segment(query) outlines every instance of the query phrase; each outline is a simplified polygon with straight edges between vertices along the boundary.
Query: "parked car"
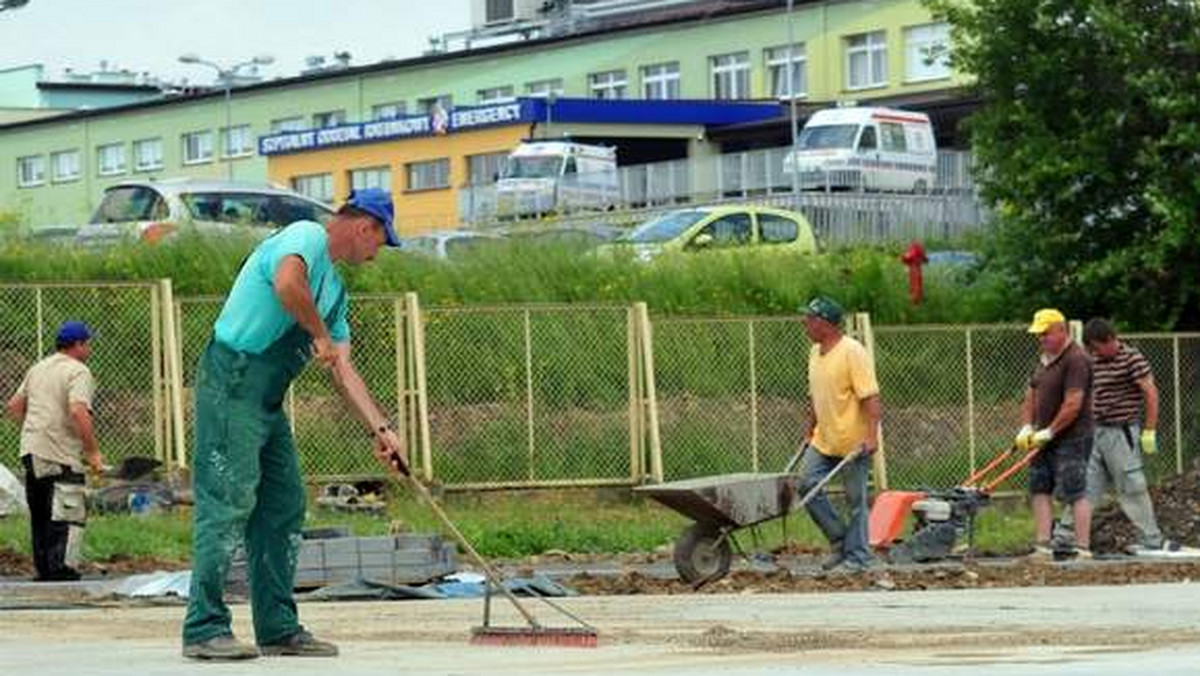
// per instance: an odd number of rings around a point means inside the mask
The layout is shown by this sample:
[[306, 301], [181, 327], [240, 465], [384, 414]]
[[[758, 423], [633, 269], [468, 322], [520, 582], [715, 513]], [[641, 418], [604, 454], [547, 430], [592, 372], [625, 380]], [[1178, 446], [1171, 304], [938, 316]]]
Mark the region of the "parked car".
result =
[[722, 250], [760, 250], [766, 252], [787, 252], [816, 253], [817, 245], [812, 226], [802, 214], [770, 207], [749, 205], [719, 205], [669, 211], [638, 226], [630, 233], [602, 249], [606, 251], [631, 250], [638, 259], [648, 260], [664, 253]]
[[501, 233], [461, 230], [447, 230], [443, 231], [434, 231], [419, 235], [401, 238], [399, 251], [445, 260], [454, 260], [486, 247], [502, 243], [506, 239]]
[[75, 241], [87, 245], [101, 244], [128, 238], [154, 243], [176, 232], [191, 229], [197, 232], [223, 234], [241, 230], [261, 237], [296, 220], [311, 220], [324, 223], [334, 214], [328, 205], [288, 190], [262, 184], [204, 180], [186, 178], [157, 181], [127, 181], [108, 187], [89, 223], [79, 229]]
[[629, 233], [628, 229], [600, 223], [588, 223], [551, 226], [512, 227], [503, 231], [506, 236], [516, 241], [537, 244], [548, 244], [589, 249], [614, 241]]

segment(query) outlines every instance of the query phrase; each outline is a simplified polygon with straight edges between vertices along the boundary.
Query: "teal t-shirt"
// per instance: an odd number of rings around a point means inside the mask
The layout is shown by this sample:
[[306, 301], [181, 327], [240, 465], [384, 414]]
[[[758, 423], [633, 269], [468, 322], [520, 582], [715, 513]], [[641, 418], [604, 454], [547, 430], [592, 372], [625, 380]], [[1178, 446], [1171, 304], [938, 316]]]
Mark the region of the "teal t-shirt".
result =
[[[311, 221], [297, 221], [265, 240], [251, 253], [239, 273], [214, 327], [215, 336], [218, 341], [234, 350], [260, 354], [297, 324], [283, 307], [274, 291], [273, 280], [282, 260], [290, 255], [298, 255], [305, 261], [311, 291], [320, 315], [326, 319], [334, 305], [344, 292], [344, 285], [328, 254], [328, 238], [324, 225]], [[339, 313], [328, 326], [333, 343], [349, 342], [350, 334], [346, 313], [347, 303], [342, 303]]]

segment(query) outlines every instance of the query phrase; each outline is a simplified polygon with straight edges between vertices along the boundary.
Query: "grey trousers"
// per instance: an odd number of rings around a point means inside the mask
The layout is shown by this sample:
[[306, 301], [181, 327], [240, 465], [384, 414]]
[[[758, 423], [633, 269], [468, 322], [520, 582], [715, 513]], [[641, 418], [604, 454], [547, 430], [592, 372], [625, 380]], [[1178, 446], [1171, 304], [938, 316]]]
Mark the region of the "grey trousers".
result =
[[[1143, 467], [1142, 453], [1140, 447], [1140, 425], [1133, 424], [1122, 427], [1097, 425], [1094, 444], [1088, 468], [1087, 491], [1089, 502], [1097, 509], [1110, 485], [1114, 490], [1119, 506], [1138, 532], [1138, 544], [1146, 548], [1157, 549], [1162, 547], [1163, 539], [1156, 520]], [[1055, 530], [1055, 541], [1061, 542], [1073, 532], [1073, 515], [1068, 507], [1064, 511], [1059, 521], [1063, 531]]]

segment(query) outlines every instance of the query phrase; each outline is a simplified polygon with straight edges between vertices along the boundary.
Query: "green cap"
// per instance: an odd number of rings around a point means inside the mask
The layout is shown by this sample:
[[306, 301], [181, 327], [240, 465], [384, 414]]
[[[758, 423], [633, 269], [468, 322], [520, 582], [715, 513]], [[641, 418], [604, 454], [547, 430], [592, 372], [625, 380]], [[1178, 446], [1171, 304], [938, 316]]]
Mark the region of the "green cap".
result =
[[838, 303], [827, 297], [822, 296], [818, 296], [809, 301], [804, 310], [804, 315], [817, 317], [835, 325], [839, 325], [842, 323], [844, 312], [842, 308]]

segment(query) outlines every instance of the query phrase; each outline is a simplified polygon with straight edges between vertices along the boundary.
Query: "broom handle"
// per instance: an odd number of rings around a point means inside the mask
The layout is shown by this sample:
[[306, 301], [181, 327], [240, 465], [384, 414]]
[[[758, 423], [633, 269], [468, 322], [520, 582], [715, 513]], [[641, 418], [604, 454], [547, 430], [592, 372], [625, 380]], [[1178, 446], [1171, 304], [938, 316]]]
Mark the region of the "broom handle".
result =
[[509, 600], [531, 626], [536, 627], [540, 626], [531, 613], [521, 604], [513, 593], [506, 586], [502, 584], [496, 572], [475, 549], [449, 518], [434, 499], [426, 486], [409, 472], [407, 467], [397, 458], [393, 458], [391, 465], [396, 472], [408, 479], [410, 483], [418, 492], [429, 506], [431, 510], [468, 554], [473, 561], [484, 570], [489, 584], [494, 584]]

